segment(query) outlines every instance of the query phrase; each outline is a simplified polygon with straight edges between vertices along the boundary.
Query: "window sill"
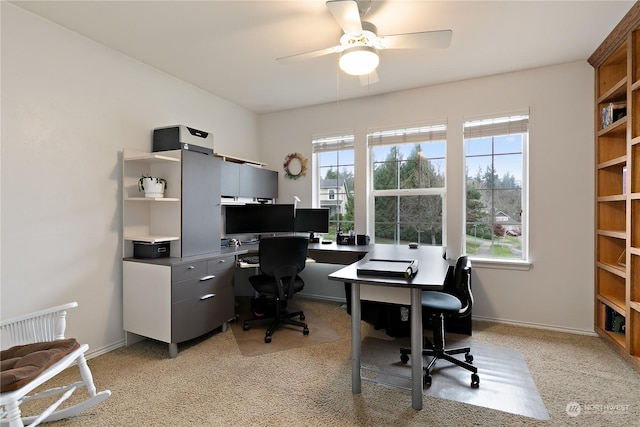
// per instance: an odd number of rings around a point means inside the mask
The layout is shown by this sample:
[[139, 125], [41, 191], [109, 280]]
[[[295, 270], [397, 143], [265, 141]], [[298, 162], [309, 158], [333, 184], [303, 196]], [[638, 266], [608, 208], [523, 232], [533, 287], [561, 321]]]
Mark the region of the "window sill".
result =
[[522, 260], [507, 260], [499, 259], [479, 258], [469, 257], [472, 264], [472, 268], [489, 268], [498, 269], [517, 270], [526, 271], [530, 270], [533, 266], [531, 262]]

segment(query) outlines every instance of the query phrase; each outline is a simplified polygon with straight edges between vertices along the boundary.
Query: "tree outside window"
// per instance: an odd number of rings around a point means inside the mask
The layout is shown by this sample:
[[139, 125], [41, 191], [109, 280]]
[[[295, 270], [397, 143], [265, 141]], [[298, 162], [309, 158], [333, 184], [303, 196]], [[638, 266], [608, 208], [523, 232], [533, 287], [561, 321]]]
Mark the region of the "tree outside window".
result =
[[372, 165], [374, 228], [375, 243], [399, 244], [409, 242], [417, 242], [428, 245], [443, 245], [443, 199], [445, 188], [445, 125], [439, 125], [370, 133], [367, 140], [371, 151]]

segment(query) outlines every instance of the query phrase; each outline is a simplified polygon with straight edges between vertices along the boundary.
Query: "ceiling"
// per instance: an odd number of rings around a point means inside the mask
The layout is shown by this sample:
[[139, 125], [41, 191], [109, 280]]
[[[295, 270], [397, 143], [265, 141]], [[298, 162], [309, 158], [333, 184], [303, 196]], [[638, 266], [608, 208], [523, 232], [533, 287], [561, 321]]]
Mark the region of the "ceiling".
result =
[[322, 0], [266, 1], [13, 1], [19, 6], [158, 69], [259, 114], [397, 91], [459, 80], [587, 59], [633, 5], [634, 1], [419, 1], [396, 0], [373, 1], [365, 19], [377, 25], [379, 35], [450, 29], [454, 32], [448, 49], [382, 50], [378, 70], [379, 82], [362, 86], [359, 78], [339, 72], [337, 66], [338, 53], [287, 65], [279, 64], [277, 58], [338, 45], [341, 29]]

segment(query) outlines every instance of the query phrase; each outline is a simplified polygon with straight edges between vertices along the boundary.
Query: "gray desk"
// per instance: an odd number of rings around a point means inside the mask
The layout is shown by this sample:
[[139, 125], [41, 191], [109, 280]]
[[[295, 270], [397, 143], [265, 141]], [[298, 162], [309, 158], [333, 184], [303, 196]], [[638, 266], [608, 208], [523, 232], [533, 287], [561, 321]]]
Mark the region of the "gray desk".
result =
[[[418, 249], [410, 249], [406, 246], [386, 245], [375, 245], [372, 251], [367, 254], [365, 258], [339, 270], [329, 275], [328, 279], [352, 284], [351, 291], [352, 373], [352, 392], [358, 395], [361, 391], [361, 312], [360, 285], [370, 285], [405, 289], [409, 288], [411, 305], [411, 350], [413, 355], [420, 355], [422, 351], [422, 313], [421, 290], [442, 290], [449, 266], [449, 262], [442, 257], [443, 251], [442, 247], [428, 246], [422, 246]], [[419, 259], [419, 270], [417, 275], [410, 281], [388, 277], [368, 276], [357, 275], [357, 267], [371, 258], [388, 259]], [[422, 381], [423, 361], [422, 357], [413, 357], [411, 375], [412, 407], [417, 410], [421, 410], [423, 405], [422, 388]]]

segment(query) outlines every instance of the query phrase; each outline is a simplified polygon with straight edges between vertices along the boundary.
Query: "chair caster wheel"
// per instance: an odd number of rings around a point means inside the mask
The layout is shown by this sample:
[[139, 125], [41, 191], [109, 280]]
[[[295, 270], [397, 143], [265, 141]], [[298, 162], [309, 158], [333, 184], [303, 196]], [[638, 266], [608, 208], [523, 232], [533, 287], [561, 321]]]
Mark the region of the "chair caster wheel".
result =
[[307, 336], [308, 334], [309, 336], [309, 330], [306, 326], [303, 330], [303, 335]]
[[424, 388], [430, 388], [432, 384], [432, 376], [428, 373], [424, 374], [423, 383]]
[[407, 364], [409, 360], [409, 356], [407, 354], [403, 353], [402, 353], [400, 357], [400, 360], [403, 364]]
[[271, 343], [272, 339], [273, 338], [269, 335], [266, 335], [264, 341], [265, 339], [265, 343]]
[[249, 324], [245, 323], [243, 325], [243, 331], [246, 331], [250, 329], [250, 328]]
[[299, 318], [301, 320], [299, 321], [304, 321], [305, 319], [305, 318], [304, 314], [301, 314]]
[[471, 388], [479, 388], [479, 382], [480, 380], [478, 375], [476, 374], [472, 374], [471, 377]]
[[465, 356], [465, 361], [468, 363], [472, 363], [474, 359], [472, 355], [470, 353], [466, 353]]

